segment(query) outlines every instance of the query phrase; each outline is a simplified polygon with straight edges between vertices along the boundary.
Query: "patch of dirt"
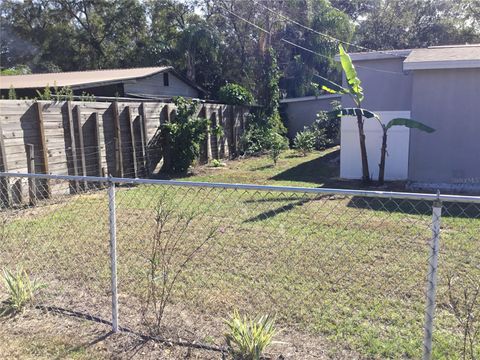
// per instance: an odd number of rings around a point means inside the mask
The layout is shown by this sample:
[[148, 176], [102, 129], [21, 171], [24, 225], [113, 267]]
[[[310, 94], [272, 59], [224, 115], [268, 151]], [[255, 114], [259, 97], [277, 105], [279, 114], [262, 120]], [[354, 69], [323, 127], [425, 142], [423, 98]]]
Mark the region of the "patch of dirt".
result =
[[[63, 313], [38, 309], [31, 309], [20, 315], [0, 318], [0, 358], [31, 359], [148, 359], [206, 359], [229, 359], [227, 355], [217, 351], [207, 350], [184, 346], [174, 345], [174, 341], [188, 342], [188, 332], [179, 333], [171, 343], [153, 341], [132, 332], [111, 333], [110, 324], [85, 319], [67, 311]], [[311, 336], [284, 328], [276, 338], [276, 342], [269, 348], [267, 359], [361, 359], [351, 351], [335, 351], [337, 355], [331, 357], [327, 349], [332, 349], [332, 344], [322, 338]], [[221, 321], [213, 321], [204, 317], [190, 316], [184, 310], [178, 311], [171, 309], [167, 317], [171, 320], [175, 312], [179, 322], [188, 322], [193, 330], [201, 330], [195, 334], [196, 339], [204, 338], [203, 344], [224, 348], [224, 344], [217, 344], [213, 341], [207, 343], [205, 339], [218, 339], [224, 329]], [[128, 314], [123, 314], [123, 324], [127, 324], [132, 320]], [[189, 340], [197, 346], [203, 342]]]

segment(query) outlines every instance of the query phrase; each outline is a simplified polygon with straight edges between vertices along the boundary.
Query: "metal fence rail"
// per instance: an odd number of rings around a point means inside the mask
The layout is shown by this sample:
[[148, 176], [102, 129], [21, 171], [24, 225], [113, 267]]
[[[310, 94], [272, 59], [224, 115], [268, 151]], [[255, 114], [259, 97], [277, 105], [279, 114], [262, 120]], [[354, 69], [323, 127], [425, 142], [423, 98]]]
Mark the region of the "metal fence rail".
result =
[[[0, 265], [8, 269], [20, 267], [47, 285], [39, 294], [37, 304], [43, 311], [75, 314], [109, 324], [113, 331], [136, 333], [210, 351], [225, 350], [223, 320], [236, 309], [247, 315], [274, 314], [281, 331], [270, 353], [300, 359], [326, 356], [349, 357], [413, 358], [454, 357], [459, 354], [473, 358], [480, 353], [478, 334], [480, 311], [480, 197], [353, 190], [208, 183], [158, 180], [0, 173], [2, 205], [1, 220]], [[66, 320], [59, 322], [40, 316], [40, 323], [51, 331], [65, 331]], [[0, 298], [8, 296], [1, 287]]]

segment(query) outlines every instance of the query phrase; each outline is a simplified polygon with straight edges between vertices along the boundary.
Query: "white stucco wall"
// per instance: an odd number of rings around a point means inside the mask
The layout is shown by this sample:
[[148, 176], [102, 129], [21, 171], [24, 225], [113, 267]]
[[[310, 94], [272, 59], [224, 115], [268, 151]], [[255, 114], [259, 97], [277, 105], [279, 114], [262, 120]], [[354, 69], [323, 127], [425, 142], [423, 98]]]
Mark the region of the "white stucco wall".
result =
[[[342, 117], [341, 124], [341, 142], [340, 165], [340, 177], [347, 179], [361, 179], [362, 174], [360, 148], [357, 121], [355, 117]], [[409, 141], [410, 133], [408, 128], [396, 126], [388, 130], [387, 151], [385, 174], [385, 180], [406, 180], [408, 176]], [[378, 177], [382, 137], [383, 133], [380, 124], [374, 119], [365, 119], [365, 125], [366, 141], [369, 169], [372, 179], [377, 179]], [[386, 123], [392, 119], [398, 117], [410, 118], [410, 111], [373, 111], [379, 114], [383, 123]]]

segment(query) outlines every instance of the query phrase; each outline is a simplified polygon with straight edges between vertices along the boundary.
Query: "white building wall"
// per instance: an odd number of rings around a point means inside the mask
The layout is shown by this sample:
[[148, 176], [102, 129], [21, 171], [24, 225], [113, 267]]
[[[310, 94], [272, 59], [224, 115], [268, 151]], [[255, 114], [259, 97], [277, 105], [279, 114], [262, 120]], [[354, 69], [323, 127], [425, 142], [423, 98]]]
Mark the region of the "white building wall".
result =
[[[340, 177], [347, 179], [361, 179], [362, 174], [360, 148], [357, 121], [355, 117], [346, 116], [341, 119], [341, 142], [340, 165]], [[408, 176], [408, 169], [409, 147], [410, 129], [400, 126], [393, 126], [388, 132], [386, 165], [385, 170], [385, 180], [406, 180]], [[376, 119], [366, 119], [364, 128], [366, 136], [366, 143], [370, 175], [374, 179], [378, 178], [381, 147], [383, 133], [380, 125]], [[410, 118], [410, 111], [373, 111], [380, 116], [382, 122], [385, 124], [392, 119], [398, 117]]]

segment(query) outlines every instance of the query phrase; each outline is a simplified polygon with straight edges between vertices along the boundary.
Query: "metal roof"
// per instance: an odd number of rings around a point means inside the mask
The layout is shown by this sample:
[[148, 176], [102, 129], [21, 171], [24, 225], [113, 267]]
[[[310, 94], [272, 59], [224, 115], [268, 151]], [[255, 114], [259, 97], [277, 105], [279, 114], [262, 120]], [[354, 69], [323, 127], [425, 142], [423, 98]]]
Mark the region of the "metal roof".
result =
[[202, 91], [206, 91], [177, 72], [170, 66], [152, 67], [121, 69], [111, 69], [88, 71], [49, 73], [20, 75], [4, 76], [0, 76], [0, 89], [9, 89], [12, 85], [15, 89], [38, 88], [43, 88], [48, 85], [53, 88], [54, 84], [59, 87], [69, 86], [75, 89], [106, 85], [144, 78], [166, 71], [172, 72], [183, 81], [196, 88]]
[[[384, 59], [400, 58], [402, 59], [408, 56], [412, 50], [410, 49], [403, 49], [399, 50], [386, 50], [366, 52], [356, 52], [348, 53], [353, 61], [375, 60]], [[339, 55], [335, 55], [335, 60], [340, 61]]]
[[421, 49], [414, 49], [406, 59], [404, 62], [404, 70], [438, 69], [471, 68], [480, 68], [480, 44], [473, 44], [471, 45], [437, 46]]

